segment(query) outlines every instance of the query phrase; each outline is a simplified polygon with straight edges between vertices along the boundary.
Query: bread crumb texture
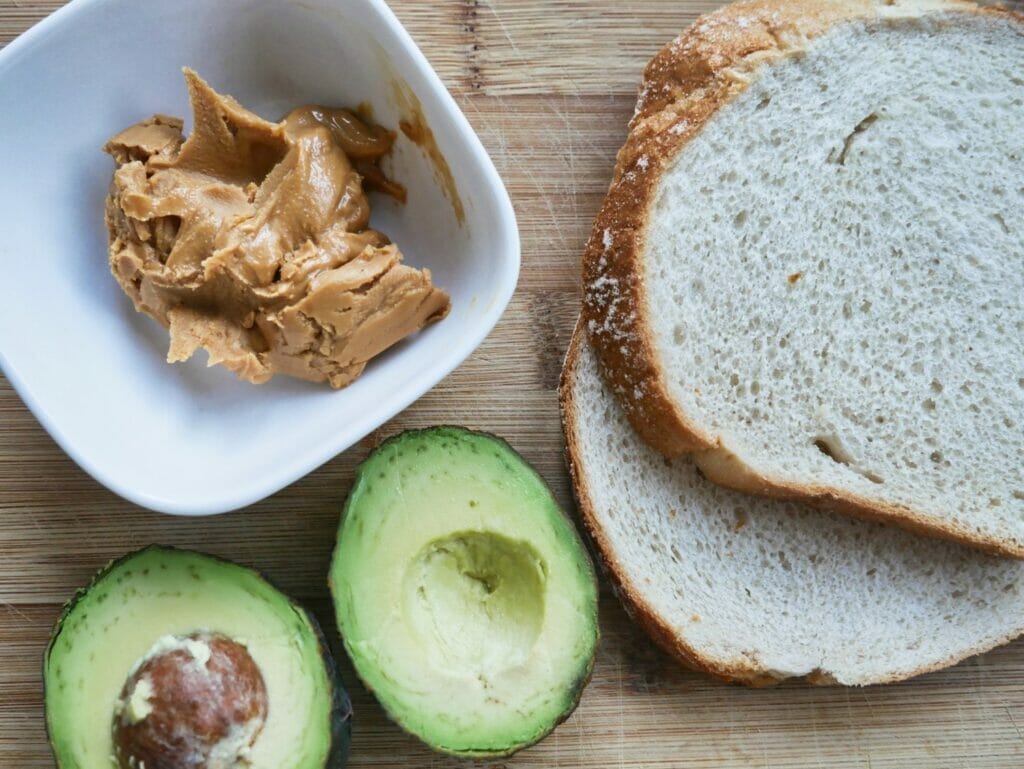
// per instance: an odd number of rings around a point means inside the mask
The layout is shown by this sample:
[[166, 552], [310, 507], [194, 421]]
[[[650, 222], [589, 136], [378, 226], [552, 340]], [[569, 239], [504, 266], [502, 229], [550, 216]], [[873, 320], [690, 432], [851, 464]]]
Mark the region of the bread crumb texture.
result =
[[[795, 3], [740, 3], [702, 20], [651, 61], [617, 174], [585, 257], [587, 327], [613, 386], [638, 427], [670, 402], [676, 423], [706, 448], [723, 447], [754, 475], [809, 496], [835, 492], [923, 526], [1011, 552], [1024, 552], [1024, 148], [1024, 23], [1009, 12], [965, 12], [963, 3], [849, 4], [846, 23], [834, 23], [835, 3], [818, 4], [804, 17]], [[643, 158], [643, 179], [631, 182]]]
[[899, 679], [952, 663], [1019, 635], [1024, 621], [1024, 562], [996, 557], [947, 542], [790, 503], [751, 497], [714, 485], [703, 478], [689, 458], [665, 459], [639, 439], [599, 373], [596, 357], [580, 335], [568, 359], [562, 395], [570, 462], [582, 516], [603, 561], [633, 615], [671, 652], [712, 673], [758, 685], [791, 677], [806, 677], [813, 683], [866, 684]]

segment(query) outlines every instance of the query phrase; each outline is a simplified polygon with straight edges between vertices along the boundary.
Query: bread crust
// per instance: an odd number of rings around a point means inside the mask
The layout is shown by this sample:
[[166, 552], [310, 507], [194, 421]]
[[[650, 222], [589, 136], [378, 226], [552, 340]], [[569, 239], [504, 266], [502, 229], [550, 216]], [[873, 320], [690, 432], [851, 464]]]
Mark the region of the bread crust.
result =
[[644, 287], [643, 256], [651, 209], [662, 173], [717, 110], [746, 89], [758, 67], [802, 52], [812, 40], [845, 21], [916, 18], [932, 12], [953, 11], [1004, 16], [1024, 24], [1024, 15], [999, 7], [983, 7], [959, 0], [824, 0], [753, 0], [734, 3], [697, 20], [690, 28], [656, 54], [646, 68], [628, 138], [618, 154], [610, 189], [596, 218], [583, 255], [583, 322], [605, 377], [633, 427], [646, 443], [667, 456], [693, 453], [700, 468], [714, 483], [746, 493], [802, 502], [866, 519], [891, 523], [924, 534], [950, 539], [988, 552], [1024, 559], [1024, 542], [1000, 539], [949, 521], [939, 521], [910, 508], [864, 497], [840, 488], [787, 482], [759, 474], [683, 411], [671, 397], [666, 373], [655, 348]]
[[[579, 445], [578, 414], [573, 395], [579, 351], [588, 340], [580, 317], [564, 362], [559, 389], [559, 401], [566, 444], [565, 453], [568, 470], [581, 522], [603, 571], [630, 617], [664, 650], [685, 666], [707, 673], [723, 681], [755, 687], [771, 686], [786, 680], [802, 681], [815, 685], [836, 685], [840, 683], [829, 669], [816, 669], [802, 676], [791, 677], [763, 667], [755, 653], [726, 659], [712, 657], [688, 641], [684, 634], [674, 629], [672, 618], [662, 616], [653, 608], [643, 587], [633, 581], [604, 532], [591, 497]], [[848, 683], [853, 686], [896, 682], [954, 665], [967, 658], [1010, 642], [1023, 630], [1023, 626], [1020, 630], [964, 650], [939, 662], [904, 671], [890, 671], [877, 677]]]

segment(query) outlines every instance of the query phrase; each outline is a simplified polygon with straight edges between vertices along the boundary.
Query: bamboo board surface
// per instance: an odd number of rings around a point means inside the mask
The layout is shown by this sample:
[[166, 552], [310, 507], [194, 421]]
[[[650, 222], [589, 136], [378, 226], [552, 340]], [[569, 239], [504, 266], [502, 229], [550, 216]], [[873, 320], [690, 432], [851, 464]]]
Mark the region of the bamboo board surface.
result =
[[[0, 376], [0, 769], [32, 769], [53, 766], [45, 738], [40, 673], [42, 651], [61, 604], [110, 558], [152, 542], [194, 547], [258, 566], [316, 612], [329, 635], [334, 635], [325, 577], [339, 509], [356, 464], [380, 437], [406, 428], [453, 422], [501, 434], [538, 467], [567, 508], [572, 504], [564, 464], [555, 386], [578, 307], [578, 256], [609, 178], [644, 63], [656, 49], [715, 2], [653, 0], [625, 3], [608, 0], [531, 0], [418, 2], [393, 0], [392, 6], [454, 94], [494, 159], [514, 202], [522, 235], [523, 269], [517, 293], [497, 329], [464, 365], [390, 424], [289, 488], [242, 512], [206, 519], [175, 519], [138, 509], [99, 486], [62, 453]], [[1018, 642], [941, 672], [902, 684], [865, 689], [819, 688], [797, 685], [757, 691], [722, 685], [676, 665], [633, 627], [607, 588], [602, 589], [602, 640], [593, 678], [576, 713], [543, 743], [492, 767], [750, 768], [1024, 767], [1024, 643]], [[356, 717], [351, 767], [454, 767], [460, 763], [434, 754], [389, 723], [343, 661], [343, 674], [354, 700]], [[0, 46], [63, 3], [58, 0], [0, 0]]]

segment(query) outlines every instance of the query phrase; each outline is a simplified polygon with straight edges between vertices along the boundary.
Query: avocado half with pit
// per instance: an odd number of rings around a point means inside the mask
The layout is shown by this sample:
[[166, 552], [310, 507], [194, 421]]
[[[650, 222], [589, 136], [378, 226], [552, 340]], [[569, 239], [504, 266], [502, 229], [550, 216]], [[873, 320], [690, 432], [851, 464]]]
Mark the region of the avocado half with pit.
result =
[[403, 433], [384, 442], [361, 465], [343, 511], [330, 577], [339, 629], [357, 673], [396, 723], [438, 751], [466, 757], [503, 756], [539, 741], [572, 712], [590, 675], [598, 638], [596, 581], [592, 564], [574, 528], [539, 475], [507, 443], [493, 436], [450, 426]]
[[350, 734], [350, 705], [315, 619], [251, 569], [195, 552], [152, 546], [114, 561], [69, 603], [59, 620], [43, 660], [47, 728], [59, 769], [234, 769], [340, 769], [345, 764]]

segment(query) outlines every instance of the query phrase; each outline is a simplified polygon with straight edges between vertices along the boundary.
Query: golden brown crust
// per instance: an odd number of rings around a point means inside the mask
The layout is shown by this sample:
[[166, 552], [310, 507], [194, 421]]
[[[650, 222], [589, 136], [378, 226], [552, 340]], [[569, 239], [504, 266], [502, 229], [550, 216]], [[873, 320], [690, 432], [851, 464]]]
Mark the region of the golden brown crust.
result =
[[667, 620], [656, 613], [649, 604], [643, 590], [631, 581], [597, 519], [580, 463], [573, 392], [580, 346], [586, 343], [586, 337], [582, 330], [582, 317], [573, 335], [563, 368], [559, 390], [559, 399], [566, 446], [566, 461], [582, 524], [607, 575], [616, 594], [632, 619], [662, 648], [687, 667], [706, 672], [723, 680], [751, 685], [768, 685], [779, 680], [743, 660], [724, 662], [706, 657], [677, 634]]
[[[757, 687], [771, 686], [786, 680], [798, 680], [814, 685], [838, 685], [831, 671], [818, 668], [800, 677], [789, 677], [763, 667], [755, 653], [728, 659], [709, 657], [674, 628], [670, 618], [660, 615], [651, 605], [644, 587], [633, 582], [626, 567], [620, 560], [613, 545], [605, 534], [591, 498], [578, 444], [577, 411], [573, 395], [579, 351], [587, 341], [580, 317], [564, 362], [559, 391], [559, 401], [566, 444], [565, 455], [573, 491], [579, 511], [579, 517], [605, 574], [630, 617], [663, 649], [685, 666], [707, 673], [723, 681]], [[856, 685], [891, 683], [949, 667], [971, 657], [1010, 642], [1021, 633], [1015, 632], [964, 650], [936, 663], [923, 665], [916, 669], [888, 674], [876, 679], [861, 681]]]
[[734, 3], [702, 18], [657, 54], [647, 66], [627, 141], [619, 151], [609, 191], [595, 221], [583, 258], [583, 320], [603, 373], [633, 427], [648, 444], [667, 456], [698, 452], [698, 464], [717, 484], [754, 494], [800, 501], [868, 519], [890, 522], [912, 530], [1011, 557], [1024, 558], [1024, 543], [1001, 540], [954, 523], [934, 521], [911, 509], [867, 499], [839, 489], [785, 483], [756, 474], [685, 413], [671, 397], [665, 371], [655, 350], [644, 292], [643, 257], [648, 216], [662, 173], [717, 110], [745, 89], [753, 73], [766, 63], [801, 53], [809, 41], [843, 22], [880, 17], [910, 18], [937, 11], [957, 11], [1001, 15], [1024, 23], [1024, 16], [1000, 7], [983, 8], [960, 0], [867, 0], [811, 2], [807, 0], [753, 0]]
[[987, 538], [946, 521], [924, 520], [912, 509], [863, 498], [851, 492], [840, 491], [832, 488], [788, 483], [768, 478], [755, 472], [727, 448], [719, 446], [715, 449], [693, 453], [692, 458], [705, 477], [716, 484], [736, 491], [783, 501], [795, 501], [820, 509], [842, 513], [864, 520], [896, 525], [914, 533], [948, 539], [993, 554], [1024, 559], [1024, 549], [1018, 550], [1013, 544]]

